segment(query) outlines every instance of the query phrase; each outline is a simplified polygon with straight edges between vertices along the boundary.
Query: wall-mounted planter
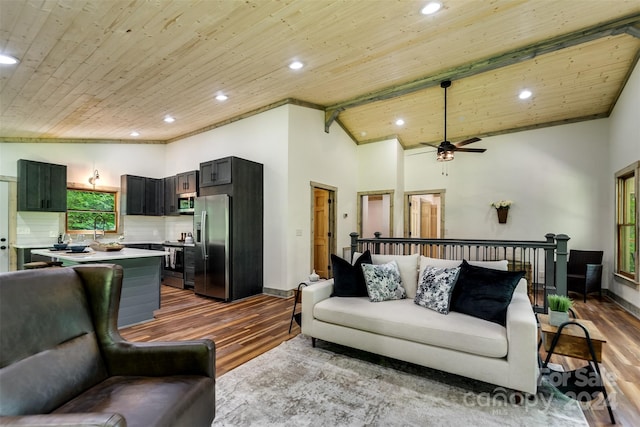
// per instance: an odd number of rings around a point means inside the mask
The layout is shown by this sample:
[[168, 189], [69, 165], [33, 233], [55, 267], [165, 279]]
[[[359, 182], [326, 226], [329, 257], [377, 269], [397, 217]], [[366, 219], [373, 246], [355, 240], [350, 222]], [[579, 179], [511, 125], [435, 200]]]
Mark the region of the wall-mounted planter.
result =
[[500, 207], [496, 209], [498, 217], [498, 222], [502, 224], [506, 223], [508, 215], [509, 209], [508, 207]]

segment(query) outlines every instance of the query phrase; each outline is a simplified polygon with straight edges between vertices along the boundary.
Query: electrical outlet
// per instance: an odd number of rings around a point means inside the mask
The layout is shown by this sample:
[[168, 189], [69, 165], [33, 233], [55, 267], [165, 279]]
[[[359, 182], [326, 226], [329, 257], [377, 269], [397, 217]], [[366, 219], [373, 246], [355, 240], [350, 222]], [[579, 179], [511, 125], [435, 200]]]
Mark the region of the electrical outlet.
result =
[[302, 229], [296, 229], [296, 236], [302, 236]]
[[17, 231], [16, 229], [17, 234], [21, 234], [23, 235], [27, 234], [30, 234], [30, 228], [28, 227], [17, 227]]

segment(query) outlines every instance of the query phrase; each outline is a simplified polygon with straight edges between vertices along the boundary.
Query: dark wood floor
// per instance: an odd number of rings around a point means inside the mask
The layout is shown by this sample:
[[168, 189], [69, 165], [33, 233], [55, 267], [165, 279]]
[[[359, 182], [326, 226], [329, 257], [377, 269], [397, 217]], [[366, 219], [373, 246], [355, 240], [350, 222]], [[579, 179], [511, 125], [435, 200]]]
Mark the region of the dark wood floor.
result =
[[[156, 312], [156, 319], [150, 322], [121, 329], [122, 336], [132, 341], [165, 341], [209, 338], [215, 341], [217, 349], [216, 366], [218, 376], [275, 347], [298, 334], [300, 330], [294, 321], [292, 333], [288, 333], [293, 298], [284, 299], [265, 295], [259, 295], [231, 303], [224, 303], [206, 298], [195, 296], [193, 292], [162, 286], [162, 308]], [[609, 299], [590, 296], [586, 305], [576, 297], [575, 306], [579, 318], [592, 320], [607, 338], [601, 367], [614, 409], [617, 424], [621, 426], [640, 426], [640, 320], [632, 316]], [[604, 426], [610, 424], [608, 414], [602, 402], [594, 401], [593, 405], [585, 406], [584, 411], [590, 426]], [[551, 361], [563, 365], [567, 370], [583, 366], [586, 362], [576, 359], [554, 356]]]

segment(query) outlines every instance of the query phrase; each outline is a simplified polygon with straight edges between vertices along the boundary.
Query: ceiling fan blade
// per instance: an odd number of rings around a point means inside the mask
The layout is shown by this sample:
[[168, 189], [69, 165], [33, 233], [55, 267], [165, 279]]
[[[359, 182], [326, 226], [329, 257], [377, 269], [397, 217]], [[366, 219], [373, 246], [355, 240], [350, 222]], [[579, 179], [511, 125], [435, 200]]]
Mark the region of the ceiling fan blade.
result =
[[476, 142], [481, 141], [481, 139], [476, 137], [474, 137], [456, 143], [454, 144], [456, 147], [460, 147], [466, 145]]
[[440, 148], [440, 145], [438, 145], [426, 142], [422, 142], [419, 144], [429, 146], [436, 148]]
[[478, 153], [482, 153], [486, 151], [486, 149], [466, 148], [456, 148], [455, 151], [458, 152], [469, 152]]

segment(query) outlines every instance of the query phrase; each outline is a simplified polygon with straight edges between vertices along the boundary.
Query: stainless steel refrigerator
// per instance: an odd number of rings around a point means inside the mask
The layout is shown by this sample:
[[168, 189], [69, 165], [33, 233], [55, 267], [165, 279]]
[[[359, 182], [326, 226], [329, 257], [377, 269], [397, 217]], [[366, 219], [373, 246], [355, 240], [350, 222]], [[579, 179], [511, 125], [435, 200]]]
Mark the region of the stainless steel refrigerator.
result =
[[229, 278], [230, 272], [230, 200], [229, 195], [224, 194], [199, 197], [195, 198], [194, 211], [195, 275], [194, 290], [196, 294], [223, 299], [227, 301], [231, 299]]

